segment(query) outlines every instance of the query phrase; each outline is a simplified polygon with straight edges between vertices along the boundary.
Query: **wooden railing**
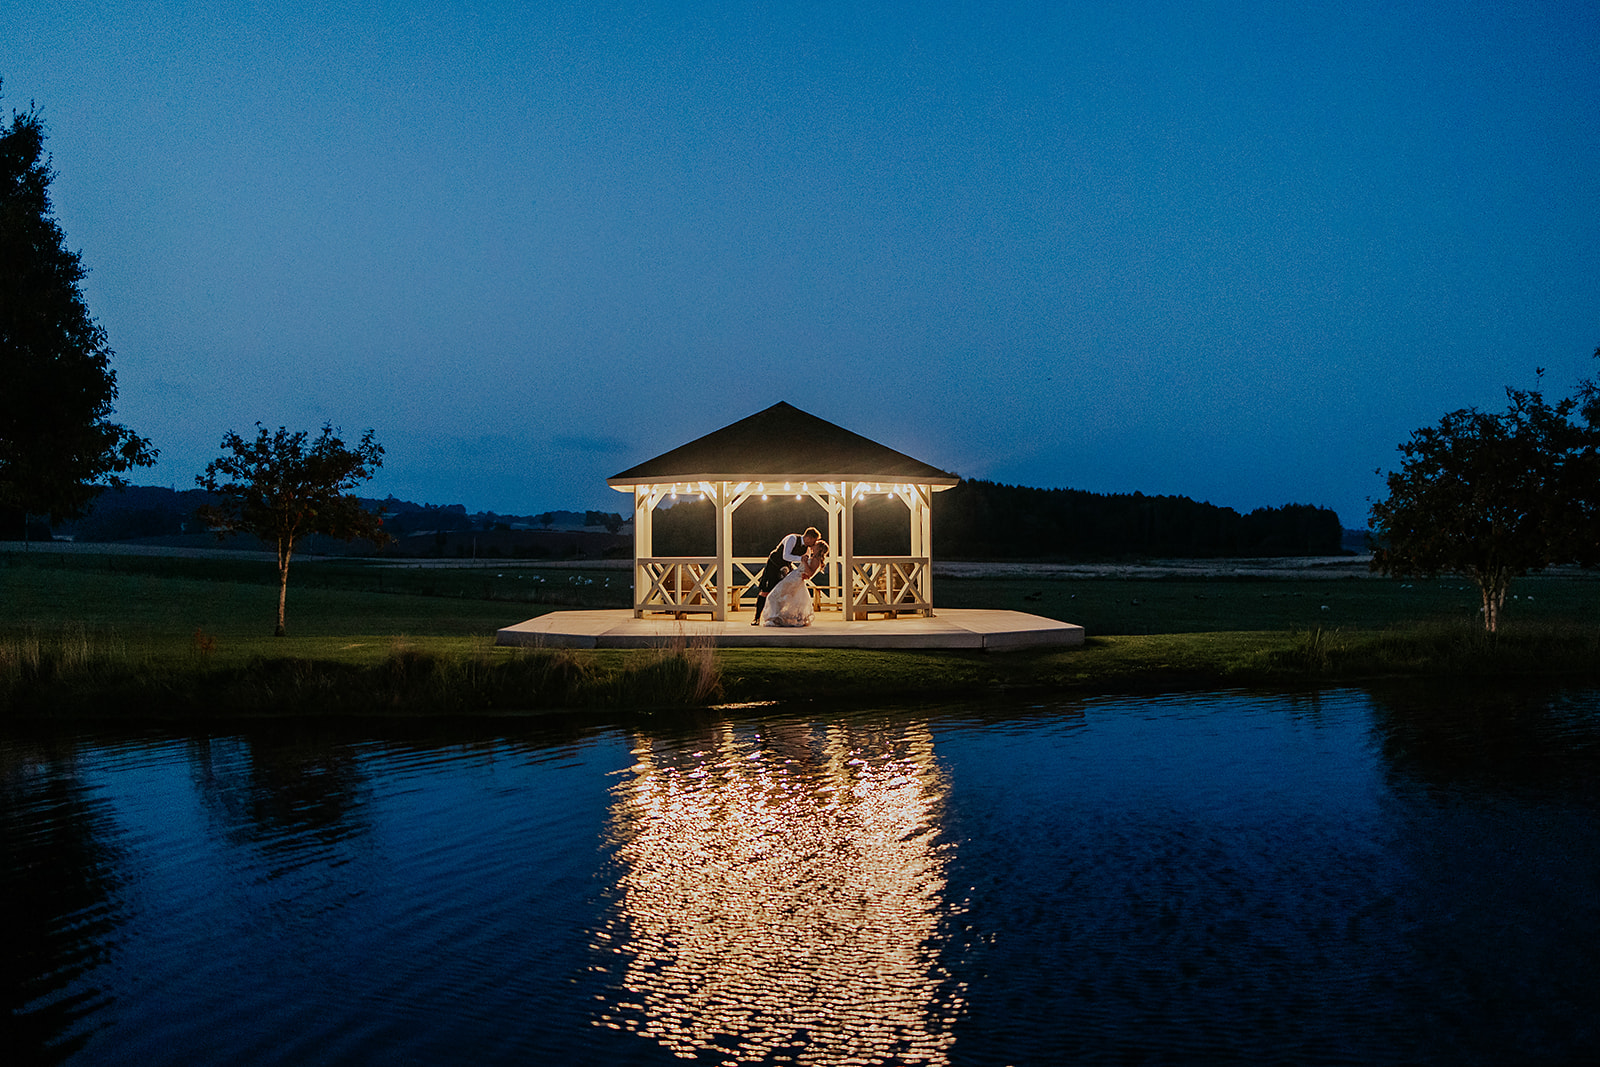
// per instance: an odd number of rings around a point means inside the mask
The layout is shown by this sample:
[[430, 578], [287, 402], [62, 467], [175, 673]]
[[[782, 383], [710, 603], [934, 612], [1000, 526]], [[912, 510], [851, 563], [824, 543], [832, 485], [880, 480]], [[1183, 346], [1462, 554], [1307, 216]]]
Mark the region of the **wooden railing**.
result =
[[717, 561], [715, 557], [644, 557], [636, 560], [634, 613], [636, 617], [649, 613], [667, 612], [679, 615], [690, 613], [717, 613]]
[[850, 582], [855, 615], [859, 617], [872, 613], [932, 615], [932, 605], [928, 595], [930, 558], [925, 556], [855, 556]]
[[752, 608], [758, 584], [766, 562], [766, 557], [735, 557], [732, 562], [733, 566], [734, 584], [729, 603], [731, 611], [737, 612], [742, 609], [747, 598]]
[[[737, 557], [733, 560], [734, 586], [729, 603], [731, 612], [737, 612], [748, 606], [753, 610], [758, 585], [768, 557]], [[838, 588], [827, 583], [828, 570], [824, 569], [810, 580], [817, 610], [842, 610]]]
[[[715, 557], [647, 557], [636, 560], [634, 615], [653, 613], [690, 614], [716, 614], [718, 607], [718, 565]], [[932, 614], [932, 604], [927, 594], [930, 560], [927, 556], [856, 556], [850, 581], [856, 618], [872, 614]], [[729, 615], [752, 606], [766, 557], [740, 557], [732, 560], [732, 579], [727, 594]], [[818, 610], [844, 610], [843, 589], [829, 582], [827, 569], [812, 579]]]

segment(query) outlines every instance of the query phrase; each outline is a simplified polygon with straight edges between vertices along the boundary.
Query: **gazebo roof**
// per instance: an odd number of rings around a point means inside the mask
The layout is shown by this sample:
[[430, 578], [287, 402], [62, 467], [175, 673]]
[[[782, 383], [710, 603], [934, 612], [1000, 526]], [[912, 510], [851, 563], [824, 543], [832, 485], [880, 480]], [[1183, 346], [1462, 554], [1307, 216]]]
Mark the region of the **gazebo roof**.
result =
[[958, 477], [782, 402], [608, 478], [608, 485], [625, 492], [638, 485], [782, 479], [805, 482], [873, 481], [907, 482], [944, 488], [956, 485]]

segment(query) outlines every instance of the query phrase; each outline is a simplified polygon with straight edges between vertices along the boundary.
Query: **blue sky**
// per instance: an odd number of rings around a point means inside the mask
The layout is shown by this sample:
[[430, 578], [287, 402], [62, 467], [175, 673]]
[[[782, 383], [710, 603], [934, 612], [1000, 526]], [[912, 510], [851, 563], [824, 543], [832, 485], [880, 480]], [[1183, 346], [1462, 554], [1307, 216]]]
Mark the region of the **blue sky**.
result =
[[1035, 486], [1180, 494], [1242, 509], [1300, 501], [1333, 507], [1358, 527], [1407, 433], [1458, 406], [1501, 404], [1505, 385], [1568, 390], [1600, 364], [1600, 9], [1591, 3], [802, 3], [72, 3], [0, 0], [0, 73], [7, 112], [36, 103], [48, 125], [57, 218], [91, 270], [84, 293], [117, 353], [119, 417], [163, 451], [148, 481], [189, 488], [227, 429], [333, 422], [354, 435], [371, 426], [388, 453], [372, 492], [518, 514], [562, 507], [627, 509], [605, 477], [783, 399], [957, 474]]

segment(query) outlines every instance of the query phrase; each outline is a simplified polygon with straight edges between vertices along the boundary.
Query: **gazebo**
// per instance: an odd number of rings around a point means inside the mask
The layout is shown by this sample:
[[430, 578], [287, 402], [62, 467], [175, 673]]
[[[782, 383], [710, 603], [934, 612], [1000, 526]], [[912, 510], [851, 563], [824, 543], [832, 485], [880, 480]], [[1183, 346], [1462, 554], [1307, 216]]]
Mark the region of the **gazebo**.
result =
[[[831, 552], [818, 586], [821, 608], [841, 611], [846, 621], [865, 619], [871, 614], [932, 616], [931, 495], [957, 485], [955, 476], [782, 402], [608, 478], [611, 488], [634, 495], [633, 617], [664, 613], [681, 618], [695, 612], [724, 622], [753, 593], [766, 557], [733, 557], [733, 515], [748, 500], [778, 493], [810, 498], [824, 509]], [[652, 544], [653, 511], [667, 499], [685, 494], [702, 495], [715, 505], [715, 556], [655, 556]], [[863, 556], [855, 554], [855, 505], [873, 494], [898, 498], [908, 507], [911, 554], [903, 556]]]

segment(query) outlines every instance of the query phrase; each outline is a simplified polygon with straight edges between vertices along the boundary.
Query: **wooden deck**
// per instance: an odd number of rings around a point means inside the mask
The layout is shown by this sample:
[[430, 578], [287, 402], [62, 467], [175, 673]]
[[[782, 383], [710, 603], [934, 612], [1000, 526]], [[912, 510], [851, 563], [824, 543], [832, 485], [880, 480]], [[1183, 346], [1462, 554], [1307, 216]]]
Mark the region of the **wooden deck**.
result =
[[975, 649], [998, 651], [1040, 647], [1071, 647], [1083, 644], [1083, 627], [1015, 611], [976, 609], [942, 609], [934, 616], [847, 622], [836, 613], [820, 612], [811, 626], [800, 628], [751, 626], [748, 613], [724, 623], [691, 616], [681, 621], [663, 615], [636, 619], [630, 610], [555, 611], [497, 631], [496, 645], [562, 648], [657, 648], [679, 637], [688, 640], [711, 638], [717, 647], [796, 647], [896, 649]]

